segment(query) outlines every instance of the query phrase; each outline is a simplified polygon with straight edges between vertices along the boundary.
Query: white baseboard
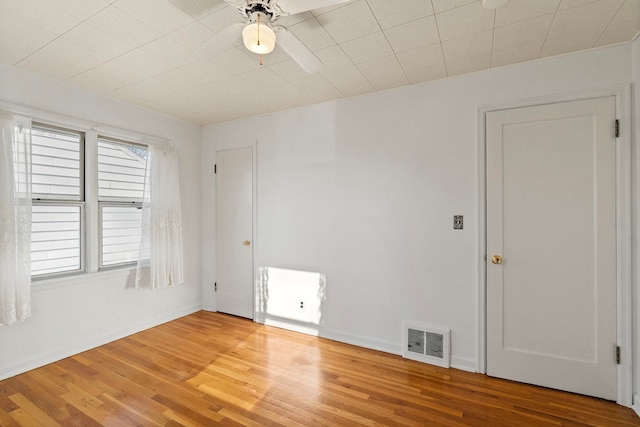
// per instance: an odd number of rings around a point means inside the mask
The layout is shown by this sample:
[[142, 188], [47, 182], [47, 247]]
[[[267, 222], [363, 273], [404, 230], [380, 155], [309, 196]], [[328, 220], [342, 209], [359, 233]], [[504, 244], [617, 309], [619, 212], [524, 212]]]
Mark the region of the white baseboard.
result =
[[472, 358], [468, 358], [457, 356], [451, 356], [451, 367], [453, 368], [476, 373], [478, 372], [476, 360]]
[[203, 304], [202, 306], [202, 310], [210, 312], [215, 312], [217, 311], [214, 306], [213, 304]]
[[331, 330], [321, 329], [319, 335], [321, 337], [340, 342], [360, 347], [380, 351], [397, 355], [401, 355], [401, 345], [399, 344], [378, 340], [368, 337], [353, 335]]
[[[264, 322], [258, 322], [264, 324], [298, 332], [316, 336], [360, 347], [384, 352], [397, 355], [402, 355], [402, 349], [401, 344], [378, 340], [367, 337], [353, 335], [331, 330], [303, 325], [276, 319], [265, 318]], [[477, 372], [476, 359], [457, 356], [451, 356], [451, 368], [459, 369], [470, 372]]]
[[634, 394], [633, 396], [633, 400], [631, 408], [635, 411], [638, 416], [640, 416], [640, 395], [638, 394]]
[[201, 304], [197, 304], [168, 312], [150, 319], [145, 319], [133, 325], [129, 325], [123, 329], [114, 331], [110, 331], [98, 337], [91, 337], [78, 344], [65, 348], [61, 348], [35, 357], [28, 360], [22, 360], [12, 365], [3, 367], [0, 371], [0, 381], [28, 371], [63, 359], [128, 336], [159, 325], [199, 311], [203, 308]]

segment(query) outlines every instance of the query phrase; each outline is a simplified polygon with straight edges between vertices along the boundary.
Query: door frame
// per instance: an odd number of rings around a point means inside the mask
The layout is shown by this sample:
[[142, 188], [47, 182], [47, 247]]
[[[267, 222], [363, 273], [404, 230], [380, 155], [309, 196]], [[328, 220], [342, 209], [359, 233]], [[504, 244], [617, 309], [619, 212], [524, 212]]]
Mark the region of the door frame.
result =
[[633, 311], [632, 288], [632, 190], [631, 133], [631, 86], [627, 84], [597, 89], [585, 90], [541, 97], [522, 99], [510, 102], [480, 106], [477, 115], [478, 131], [478, 183], [477, 194], [478, 198], [477, 223], [478, 234], [477, 267], [478, 278], [477, 291], [477, 327], [476, 350], [478, 372], [486, 374], [487, 356], [486, 351], [487, 329], [487, 301], [486, 297], [487, 285], [486, 262], [487, 258], [486, 167], [486, 113], [501, 110], [614, 96], [616, 107], [616, 116], [620, 123], [620, 133], [616, 143], [616, 228], [617, 252], [617, 342], [621, 349], [621, 362], [617, 368], [617, 403], [628, 407], [632, 406], [633, 386], [633, 361], [632, 315]]
[[[232, 150], [236, 149], [251, 148], [252, 158], [252, 234], [251, 238], [252, 246], [252, 284], [253, 294], [252, 299], [253, 311], [252, 320], [256, 321], [256, 294], [257, 262], [258, 251], [257, 250], [257, 184], [257, 140], [252, 143], [230, 144], [220, 144], [215, 146], [214, 151], [214, 165], [217, 164], [219, 152]], [[214, 231], [213, 229], [214, 242], [212, 256], [214, 268], [214, 281], [217, 282], [217, 245], [218, 241], [217, 236], [217, 202], [216, 183], [217, 177], [214, 173], [214, 191], [213, 217]], [[217, 296], [214, 291], [213, 311], [218, 311]]]

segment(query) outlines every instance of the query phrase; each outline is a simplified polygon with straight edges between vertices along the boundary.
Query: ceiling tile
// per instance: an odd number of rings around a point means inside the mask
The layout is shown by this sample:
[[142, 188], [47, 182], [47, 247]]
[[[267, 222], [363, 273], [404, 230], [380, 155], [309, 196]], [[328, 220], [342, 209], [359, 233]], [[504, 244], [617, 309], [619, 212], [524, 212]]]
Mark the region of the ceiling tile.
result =
[[344, 67], [322, 72], [322, 75], [345, 96], [355, 96], [373, 92], [375, 89], [356, 66], [352, 65], [349, 65]]
[[463, 37], [442, 42], [442, 50], [447, 61], [462, 59], [466, 57], [486, 53], [490, 53], [492, 49], [493, 39], [493, 30], [489, 30]]
[[39, 31], [32, 31], [29, 24], [21, 19], [7, 14], [0, 14], [0, 63], [12, 65], [23, 59], [56, 38], [57, 34], [42, 29]]
[[80, 20], [84, 20], [88, 18], [108, 6], [111, 2], [103, 0], [40, 0], [45, 4], [70, 15]]
[[225, 70], [237, 75], [259, 68], [259, 60], [246, 50], [245, 46], [241, 46], [224, 51], [219, 53], [209, 62]]
[[343, 7], [334, 10], [318, 16], [317, 19], [331, 36], [336, 43], [341, 43], [380, 31], [380, 28], [372, 12], [365, 0], [360, 0], [355, 2], [349, 3]]
[[336, 6], [328, 6], [321, 8], [316, 9], [309, 11], [315, 16], [319, 16], [321, 15], [329, 12], [346, 6], [348, 4], [344, 3]]
[[402, 53], [397, 55], [397, 57], [408, 79], [412, 84], [419, 83], [446, 77], [447, 75], [441, 44], [435, 44], [433, 45]]
[[479, 71], [485, 70], [490, 68], [491, 58], [491, 54], [481, 54], [454, 61], [447, 61], [446, 63], [448, 75], [452, 76]]
[[163, 36], [160, 32], [152, 28], [141, 21], [114, 7], [108, 7], [88, 19], [86, 23], [99, 30], [134, 46], [139, 46]]
[[481, 2], [474, 2], [469, 4], [437, 14], [436, 19], [441, 40], [445, 41], [488, 30], [493, 28], [495, 10], [488, 10], [483, 8]]
[[623, 0], [606, 0], [586, 4], [584, 7], [560, 10], [556, 15], [548, 35], [549, 39], [554, 39], [566, 36], [573, 33], [581, 32], [586, 28], [603, 31], [612, 19], [619, 8], [623, 4]]
[[116, 58], [69, 79], [66, 82], [100, 94], [112, 91], [145, 79], [152, 76], [142, 71], [137, 70], [127, 66]]
[[600, 37], [595, 44], [595, 46], [604, 46], [617, 43], [627, 42], [633, 38], [640, 30], [640, 23], [631, 21], [624, 22], [609, 26]]
[[192, 17], [196, 19], [200, 19], [228, 5], [224, 0], [169, 0], [173, 4]]
[[525, 45], [530, 42], [537, 44], [543, 42], [553, 21], [554, 15], [550, 14], [537, 17], [529, 20], [516, 23], [501, 27], [495, 29], [494, 33], [493, 48], [496, 50], [504, 50], [514, 48]]
[[27, 23], [30, 29], [42, 29], [48, 32], [60, 35], [82, 22], [82, 19], [73, 16], [49, 4], [45, 3], [40, 0], [22, 0], [18, 1], [12, 0], [3, 0], [0, 4], [0, 9], [3, 15], [15, 17]]
[[352, 62], [356, 64], [391, 55], [394, 53], [391, 48], [386, 38], [382, 32], [378, 32], [366, 36], [343, 43], [340, 46], [344, 52]]
[[214, 37], [216, 34], [201, 23], [197, 21], [191, 24], [190, 24], [168, 34], [167, 37], [178, 44], [192, 51], [194, 51], [200, 48]]
[[227, 6], [211, 14], [200, 20], [200, 22], [215, 33], [218, 33], [235, 23], [243, 23], [247, 21], [236, 9], [230, 6]]
[[440, 42], [438, 31], [434, 16], [429, 16], [386, 30], [385, 34], [394, 51], [398, 53], [426, 46]]
[[618, 11], [611, 22], [611, 25], [619, 24], [625, 22], [634, 22], [640, 28], [640, 1], [636, 0], [626, 0], [622, 7]]
[[478, 2], [481, 0], [432, 0], [433, 8], [435, 13], [439, 13], [445, 11], [456, 8], [476, 2]]
[[545, 40], [540, 56], [544, 57], [562, 54], [585, 49], [592, 47], [600, 36], [600, 30], [586, 30], [588, 31], [575, 32], [559, 38]]
[[306, 47], [312, 51], [323, 49], [335, 45], [335, 43], [333, 39], [315, 18], [314, 18], [289, 27], [288, 30], [296, 36]]
[[55, 47], [48, 46], [39, 50], [35, 53], [19, 62], [15, 67], [36, 73], [53, 79], [64, 80], [83, 72], [91, 68], [91, 64], [75, 61], [60, 61], [56, 60], [61, 56], [62, 52], [75, 48], [67, 39], [58, 39]]
[[341, 98], [342, 94], [329, 82], [320, 74], [316, 74], [312, 75], [308, 75], [306, 78], [293, 82], [293, 85], [311, 97], [314, 102], [324, 102]]
[[[131, 46], [113, 37], [86, 24], [80, 24], [69, 31], [63, 36], [56, 39], [18, 64], [20, 68], [26, 69], [36, 72], [41, 72], [50, 77], [64, 80], [88, 70], [115, 57], [119, 56], [132, 49]], [[62, 56], [67, 56], [65, 61], [57, 60]], [[73, 56], [66, 55], [67, 52], [75, 52]]]
[[497, 67], [533, 60], [538, 58], [543, 45], [543, 40], [529, 41], [519, 46], [503, 50], [497, 50], [493, 52], [491, 62], [491, 67]]
[[559, 10], [561, 10], [582, 6], [600, 1], [602, 0], [561, 0], [561, 5], [560, 3]]
[[500, 8], [496, 9], [496, 27], [503, 26], [530, 19], [541, 15], [554, 14], [558, 9], [561, 0], [537, 0], [533, 1], [529, 0], [510, 0], [506, 5]]
[[433, 8], [430, 0], [367, 0], [379, 24], [382, 29], [387, 29], [428, 16], [433, 15]]
[[378, 59], [361, 64], [358, 65], [358, 67], [369, 82], [373, 85], [376, 90], [384, 90], [406, 85], [409, 84], [408, 80], [405, 75], [403, 70], [395, 56], [389, 56], [387, 57]]
[[112, 4], [125, 12], [164, 34], [171, 32], [194, 21], [194, 19], [176, 6], [168, 1], [148, 0], [119, 0]]
[[266, 67], [261, 67], [259, 68], [242, 74], [238, 76], [242, 79], [258, 87], [264, 87], [278, 85], [286, 83], [286, 81], [272, 70]]

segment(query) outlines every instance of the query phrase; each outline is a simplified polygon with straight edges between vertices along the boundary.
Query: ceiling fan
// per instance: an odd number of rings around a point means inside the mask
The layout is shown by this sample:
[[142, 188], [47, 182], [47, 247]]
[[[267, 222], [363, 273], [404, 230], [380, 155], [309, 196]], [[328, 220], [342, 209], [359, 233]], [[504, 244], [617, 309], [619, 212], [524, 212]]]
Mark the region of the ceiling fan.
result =
[[213, 57], [218, 53], [231, 47], [242, 38], [245, 46], [249, 51], [261, 55], [266, 55], [274, 50], [276, 43], [309, 74], [318, 72], [322, 66], [322, 62], [296, 37], [284, 27], [272, 25], [281, 17], [292, 15], [319, 8], [345, 3], [351, 0], [223, 0], [235, 8], [247, 19], [246, 23], [233, 24], [222, 31], [200, 48], [200, 56], [208, 59]]

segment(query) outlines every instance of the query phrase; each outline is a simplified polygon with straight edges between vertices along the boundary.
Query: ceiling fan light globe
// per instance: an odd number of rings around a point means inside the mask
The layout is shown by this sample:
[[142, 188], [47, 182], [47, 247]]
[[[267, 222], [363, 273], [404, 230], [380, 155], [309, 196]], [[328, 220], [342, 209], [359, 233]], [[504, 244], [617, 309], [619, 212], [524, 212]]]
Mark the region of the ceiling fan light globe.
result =
[[244, 45], [250, 51], [254, 53], [264, 55], [270, 53], [274, 50], [276, 43], [276, 33], [268, 26], [263, 24], [259, 25], [257, 22], [246, 25], [242, 32]]

